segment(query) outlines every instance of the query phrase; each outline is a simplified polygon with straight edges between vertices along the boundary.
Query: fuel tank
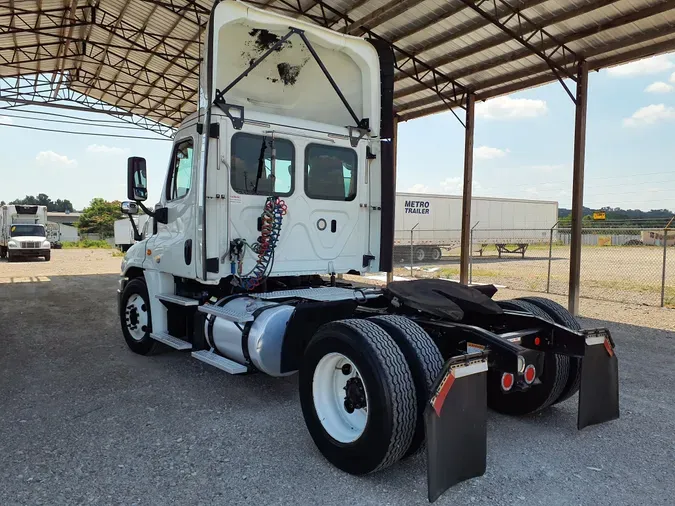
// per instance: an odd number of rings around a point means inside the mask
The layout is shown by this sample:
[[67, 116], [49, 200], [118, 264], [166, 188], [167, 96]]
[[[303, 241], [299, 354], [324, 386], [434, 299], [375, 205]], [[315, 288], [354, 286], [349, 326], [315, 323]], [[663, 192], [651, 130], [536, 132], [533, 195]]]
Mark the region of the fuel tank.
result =
[[281, 373], [281, 358], [282, 346], [287, 324], [294, 311], [292, 306], [277, 303], [248, 297], [239, 297], [229, 300], [223, 299], [215, 304], [232, 314], [247, 314], [254, 319], [251, 321], [238, 323], [219, 316], [209, 315], [205, 323], [205, 335], [210, 345], [223, 355], [241, 364], [249, 363], [259, 370], [271, 376], [288, 376], [296, 371]]

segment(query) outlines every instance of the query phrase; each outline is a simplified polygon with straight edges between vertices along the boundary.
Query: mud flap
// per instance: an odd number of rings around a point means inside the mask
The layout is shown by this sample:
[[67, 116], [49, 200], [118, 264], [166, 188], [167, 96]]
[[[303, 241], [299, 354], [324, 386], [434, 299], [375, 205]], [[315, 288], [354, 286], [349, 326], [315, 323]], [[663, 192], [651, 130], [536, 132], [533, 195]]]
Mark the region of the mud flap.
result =
[[482, 352], [468, 356], [454, 357], [447, 361], [432, 390], [430, 400], [424, 411], [427, 454], [428, 497], [430, 502], [434, 502], [450, 487], [464, 480], [483, 475], [486, 469], [487, 419], [487, 361]]
[[586, 347], [581, 366], [581, 380], [579, 396], [578, 417], [577, 425], [579, 430], [590, 425], [598, 424], [619, 418], [618, 360], [614, 351], [614, 344], [609, 333], [606, 329], [599, 329], [586, 337]]

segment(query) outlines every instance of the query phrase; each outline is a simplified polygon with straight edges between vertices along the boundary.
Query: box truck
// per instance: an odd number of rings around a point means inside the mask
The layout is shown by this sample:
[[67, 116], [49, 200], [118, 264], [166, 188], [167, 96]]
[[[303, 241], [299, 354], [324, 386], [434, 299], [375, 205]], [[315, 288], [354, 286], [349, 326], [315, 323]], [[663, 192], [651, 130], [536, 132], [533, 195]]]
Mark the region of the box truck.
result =
[[51, 246], [46, 234], [47, 214], [47, 206], [27, 205], [3, 205], [0, 212], [0, 258], [7, 258], [10, 262], [22, 257], [44, 257], [45, 261], [50, 261]]
[[[134, 233], [133, 226], [128, 218], [114, 221], [114, 242], [116, 247], [123, 251], [127, 251], [131, 245], [135, 244]], [[149, 216], [144, 214], [133, 217], [134, 222], [142, 237], [146, 236], [148, 230], [149, 220]]]
[[[394, 255], [396, 260], [409, 259], [412, 253], [414, 261], [439, 260], [444, 249], [452, 249], [460, 246], [462, 207], [462, 196], [407, 193], [397, 193], [396, 197]], [[473, 243], [480, 254], [487, 245], [495, 245], [500, 257], [504, 253], [519, 253], [524, 255], [529, 244], [547, 242], [550, 236], [550, 230], [558, 220], [558, 203], [554, 201], [545, 201], [481, 197], [472, 197], [471, 218]]]

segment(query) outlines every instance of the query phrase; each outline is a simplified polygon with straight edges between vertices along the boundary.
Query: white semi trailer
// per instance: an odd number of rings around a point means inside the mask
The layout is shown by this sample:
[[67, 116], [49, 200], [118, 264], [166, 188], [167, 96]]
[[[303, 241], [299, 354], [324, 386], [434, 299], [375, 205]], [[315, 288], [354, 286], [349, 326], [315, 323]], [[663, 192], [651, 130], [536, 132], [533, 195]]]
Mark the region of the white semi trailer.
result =
[[[394, 251], [395, 259], [409, 259], [412, 253], [414, 261], [439, 260], [443, 250], [457, 248], [460, 244], [462, 208], [462, 196], [406, 193], [397, 193], [396, 199], [395, 246]], [[472, 235], [474, 248], [481, 254], [486, 245], [495, 245], [500, 257], [504, 253], [519, 253], [524, 255], [529, 244], [549, 242], [550, 230], [558, 220], [558, 203], [554, 201], [545, 201], [481, 197], [472, 197], [471, 222], [475, 228]]]
[[11, 262], [20, 258], [43, 257], [47, 262], [51, 259], [51, 244], [47, 237], [46, 227], [47, 223], [47, 206], [27, 205], [2, 205], [0, 209], [0, 258], [6, 258]]
[[580, 391], [578, 428], [618, 417], [618, 384], [613, 343], [607, 329], [584, 330], [560, 305], [535, 299], [497, 303], [491, 299], [495, 287], [471, 288], [439, 279], [392, 283], [385, 289], [357, 287], [339, 282], [337, 274], [392, 270], [395, 195], [393, 153], [393, 106], [394, 56], [388, 45], [347, 35], [235, 1], [216, 1], [209, 19], [200, 83], [200, 108], [178, 127], [160, 201], [151, 211], [143, 203], [147, 197], [145, 159], [130, 157], [127, 168], [128, 198], [121, 210], [132, 217], [141, 207], [153, 221], [152, 234], [131, 246], [124, 257], [118, 295], [121, 330], [130, 350], [147, 355], [159, 344], [190, 352], [193, 358], [230, 374], [259, 373], [282, 377], [298, 372], [300, 404], [309, 433], [325, 458], [347, 473], [362, 474], [378, 471], [420, 450], [426, 441], [430, 501], [459, 481], [484, 474], [486, 462], [486, 406], [514, 415], [542, 410]]

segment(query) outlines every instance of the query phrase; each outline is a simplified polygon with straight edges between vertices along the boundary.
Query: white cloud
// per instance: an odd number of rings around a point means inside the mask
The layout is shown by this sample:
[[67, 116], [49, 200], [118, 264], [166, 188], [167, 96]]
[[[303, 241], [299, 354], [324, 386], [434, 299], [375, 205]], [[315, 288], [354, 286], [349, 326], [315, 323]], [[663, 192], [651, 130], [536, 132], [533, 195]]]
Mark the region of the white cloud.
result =
[[0, 125], [12, 125], [13, 123], [13, 122], [12, 118], [5, 116], [0, 115]]
[[608, 74], [617, 77], [626, 77], [640, 75], [645, 75], [654, 74], [667, 71], [675, 67], [675, 64], [671, 55], [659, 55], [647, 58], [619, 66], [608, 69]]
[[524, 191], [530, 195], [535, 196], [533, 195], [538, 195], [539, 193], [538, 189], [535, 187], [528, 187], [530, 188], [525, 188], [525, 190]]
[[657, 81], [649, 85], [645, 90], [645, 92], [650, 93], [667, 93], [672, 92], [675, 88], [671, 85], [661, 81]]
[[[441, 181], [439, 186], [442, 194], [446, 194], [457, 195], [462, 194], [463, 190], [463, 177], [449, 177], [442, 181]], [[478, 181], [474, 180], [472, 184], [472, 191], [477, 191], [482, 189], [482, 185]]]
[[505, 157], [508, 152], [509, 154], [509, 149], [503, 150], [498, 148], [486, 146], [480, 146], [474, 150], [474, 156], [479, 159], [494, 159], [501, 158]]
[[675, 73], [674, 71], [671, 75], [669, 80], [670, 82], [675, 84]]
[[52, 167], [53, 168], [72, 168], [77, 167], [77, 161], [74, 159], [70, 159], [65, 155], [61, 155], [52, 151], [42, 151], [36, 156], [36, 160], [39, 165]]
[[675, 108], [667, 106], [663, 104], [654, 104], [638, 109], [630, 118], [626, 118], [622, 121], [624, 126], [632, 127], [655, 124], [655, 123], [666, 120], [675, 119]]
[[128, 153], [130, 149], [126, 148], [112, 147], [104, 145], [93, 144], [88, 146], [86, 151], [92, 153], [100, 153], [118, 155], [122, 155]]
[[534, 165], [529, 167], [531, 170], [548, 173], [560, 171], [566, 169], [565, 165], [561, 164], [542, 164], [540, 165]]
[[547, 103], [543, 100], [526, 99], [520, 98], [516, 99], [504, 96], [476, 104], [475, 114], [479, 117], [490, 119], [511, 119], [530, 118], [542, 116], [547, 113]]
[[418, 184], [415, 184], [407, 190], [408, 192], [413, 193], [429, 193], [430, 191], [429, 187], [420, 183], [416, 183]]

